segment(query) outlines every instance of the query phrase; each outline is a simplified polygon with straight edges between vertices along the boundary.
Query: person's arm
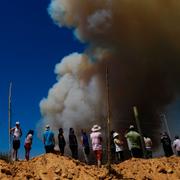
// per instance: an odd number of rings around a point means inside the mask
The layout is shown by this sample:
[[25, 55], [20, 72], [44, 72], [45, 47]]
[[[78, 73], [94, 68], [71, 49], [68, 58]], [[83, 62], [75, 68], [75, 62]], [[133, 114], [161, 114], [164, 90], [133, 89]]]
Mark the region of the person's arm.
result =
[[64, 136], [62, 136], [63, 140], [64, 147], [65, 145], [66, 147], [66, 142]]
[[14, 132], [15, 128], [11, 128], [10, 131], [11, 134]]
[[52, 133], [52, 138], [54, 146], [55, 144], [55, 142], [54, 133]]
[[20, 127], [20, 138], [22, 135], [22, 131]]
[[153, 144], [151, 139], [150, 138], [150, 142], [151, 148]]
[[45, 134], [43, 134], [43, 142], [45, 146]]
[[122, 141], [118, 139], [114, 139], [114, 143], [120, 146], [123, 145], [123, 141]]
[[175, 150], [176, 146], [176, 143], [174, 141], [172, 146]]
[[75, 144], [76, 145], [78, 146], [78, 144], [76, 136], [74, 136]]
[[83, 136], [81, 136], [80, 140], [82, 147], [83, 145]]

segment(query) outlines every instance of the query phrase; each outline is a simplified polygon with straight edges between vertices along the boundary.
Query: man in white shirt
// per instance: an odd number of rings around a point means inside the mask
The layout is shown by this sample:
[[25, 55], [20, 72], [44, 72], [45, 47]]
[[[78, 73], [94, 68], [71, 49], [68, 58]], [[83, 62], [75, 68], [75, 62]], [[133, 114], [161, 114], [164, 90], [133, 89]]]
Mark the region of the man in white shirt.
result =
[[15, 127], [10, 129], [10, 132], [13, 136], [13, 158], [14, 160], [18, 160], [17, 156], [18, 154], [18, 150], [20, 147], [20, 138], [22, 135], [22, 131], [20, 127], [20, 123], [18, 122], [16, 122], [16, 126]]
[[178, 156], [180, 156], [180, 141], [179, 136], [175, 136], [175, 139], [173, 143], [173, 147], [175, 150]]

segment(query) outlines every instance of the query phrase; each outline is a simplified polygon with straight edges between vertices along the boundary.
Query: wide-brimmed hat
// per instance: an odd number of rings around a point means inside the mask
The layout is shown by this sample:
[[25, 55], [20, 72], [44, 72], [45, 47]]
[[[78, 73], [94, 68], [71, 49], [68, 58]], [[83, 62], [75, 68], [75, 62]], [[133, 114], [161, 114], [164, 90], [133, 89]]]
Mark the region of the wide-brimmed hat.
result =
[[116, 132], [113, 133], [113, 138], [115, 138], [116, 137], [120, 135]]
[[91, 130], [91, 131], [95, 132], [101, 130], [101, 127], [97, 125], [94, 125]]

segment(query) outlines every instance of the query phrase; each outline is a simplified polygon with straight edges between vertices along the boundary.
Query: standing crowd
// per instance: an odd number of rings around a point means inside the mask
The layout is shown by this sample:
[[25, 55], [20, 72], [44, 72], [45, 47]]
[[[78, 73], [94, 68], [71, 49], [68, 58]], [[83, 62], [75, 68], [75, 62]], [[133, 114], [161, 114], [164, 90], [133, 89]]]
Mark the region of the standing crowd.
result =
[[[152, 141], [147, 135], [141, 136], [137, 131], [133, 125], [130, 125], [128, 130], [124, 137], [126, 138], [128, 147], [131, 157], [140, 158], [153, 158], [152, 147], [153, 146]], [[103, 155], [103, 137], [101, 131], [101, 127], [97, 125], [94, 125], [91, 130], [91, 134], [88, 135], [85, 130], [81, 130], [80, 142], [85, 162], [89, 164], [90, 145], [89, 141], [89, 137], [90, 137], [93, 152], [97, 162], [98, 167], [101, 167]], [[120, 162], [124, 161], [124, 148], [125, 144], [121, 135], [112, 129], [111, 134], [110, 142], [111, 152], [111, 160], [114, 162]], [[168, 157], [174, 154], [174, 153], [180, 156], [180, 141], [179, 136], [175, 136], [173, 143], [168, 134], [165, 132], [161, 134], [161, 141], [165, 156]], [[49, 125], [46, 125], [45, 130], [43, 134], [43, 141], [46, 154], [47, 153], [54, 153], [55, 141], [55, 136], [53, 131], [51, 130]], [[22, 131], [20, 127], [20, 123], [16, 121], [16, 126], [10, 129], [10, 132], [13, 136], [13, 160], [18, 160], [18, 150], [20, 147], [20, 139], [22, 135]], [[74, 159], [78, 159], [78, 141], [75, 132], [73, 128], [69, 128], [69, 148]], [[25, 158], [28, 162], [30, 156], [30, 152], [33, 140], [34, 130], [29, 130], [26, 136], [24, 144], [25, 152]], [[61, 127], [58, 134], [58, 142], [60, 154], [64, 155], [65, 148], [66, 144], [66, 141], [64, 137], [64, 133]]]

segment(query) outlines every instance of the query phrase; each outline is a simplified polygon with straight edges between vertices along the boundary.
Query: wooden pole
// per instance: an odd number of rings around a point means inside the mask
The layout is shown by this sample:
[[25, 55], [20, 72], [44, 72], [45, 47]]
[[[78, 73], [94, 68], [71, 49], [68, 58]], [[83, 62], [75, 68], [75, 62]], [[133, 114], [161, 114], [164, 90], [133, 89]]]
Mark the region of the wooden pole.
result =
[[143, 155], [144, 158], [146, 153], [144, 152], [146, 152], [145, 149], [145, 145], [142, 132], [141, 130], [140, 123], [138, 115], [138, 111], [136, 106], [134, 106], [133, 109], [136, 123], [138, 131], [140, 135], [140, 139], [142, 147]]
[[164, 113], [161, 113], [160, 116], [162, 120], [163, 121], [167, 132], [171, 140], [172, 137], [170, 132], [170, 128], [169, 128], [166, 116]]
[[107, 100], [107, 131], [108, 137], [107, 141], [108, 139], [107, 146], [107, 167], [110, 175], [111, 167], [111, 157], [110, 142], [110, 134], [111, 126], [110, 128], [111, 123], [110, 120], [111, 122], [110, 113], [110, 108], [109, 93], [109, 73], [108, 64], [106, 67], [106, 84]]
[[8, 105], [8, 127], [9, 141], [8, 139], [9, 143], [9, 156], [11, 162], [11, 131], [10, 133], [11, 125], [11, 103], [12, 89], [12, 82], [10, 82], [9, 89]]

